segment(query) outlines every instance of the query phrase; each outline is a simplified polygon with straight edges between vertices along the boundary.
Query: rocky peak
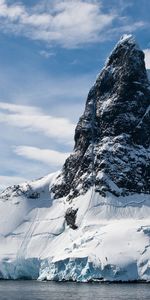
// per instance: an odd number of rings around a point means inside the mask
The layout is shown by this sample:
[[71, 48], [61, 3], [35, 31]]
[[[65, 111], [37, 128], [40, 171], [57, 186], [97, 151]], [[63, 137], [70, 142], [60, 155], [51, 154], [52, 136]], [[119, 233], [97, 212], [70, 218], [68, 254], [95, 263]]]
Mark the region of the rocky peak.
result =
[[[76, 143], [75, 147], [81, 146], [79, 138], [80, 132], [83, 128], [87, 129], [91, 128], [92, 117], [93, 113], [95, 114], [95, 118], [96, 128], [95, 134], [98, 139], [106, 136], [115, 135], [122, 133], [130, 133], [138, 123], [145, 112], [149, 101], [149, 91], [148, 89], [149, 85], [144, 60], [144, 53], [139, 48], [135, 42], [133, 37], [129, 36], [120, 40], [111, 54], [104, 68], [98, 77], [95, 84], [90, 91], [87, 100], [85, 111], [78, 124], [76, 129], [75, 138]], [[93, 110], [95, 105], [95, 113]]]
[[[124, 195], [128, 193], [141, 192], [150, 193], [150, 169], [149, 156], [150, 152], [149, 148], [150, 144], [150, 87], [144, 61], [144, 54], [137, 44], [133, 37], [131, 35], [122, 37], [115, 47], [107, 61], [105, 66], [102, 71], [98, 76], [94, 85], [89, 92], [86, 103], [85, 110], [78, 123], [75, 132], [75, 143], [74, 152], [65, 162], [61, 175], [59, 175], [58, 181], [52, 188], [55, 197], [61, 197], [66, 195], [70, 198], [85, 192], [94, 184], [95, 190], [104, 195], [109, 191], [113, 192], [117, 195]], [[92, 178], [94, 172], [94, 182]]]
[[124, 82], [131, 80], [132, 81], [136, 81], [146, 83], [147, 81], [146, 71], [145, 70], [144, 55], [143, 51], [140, 49], [133, 36], [131, 35], [124, 35], [120, 40], [110, 55], [105, 68], [103, 69], [109, 69], [109, 68], [113, 69], [115, 68], [117, 78], [119, 81], [119, 83]]

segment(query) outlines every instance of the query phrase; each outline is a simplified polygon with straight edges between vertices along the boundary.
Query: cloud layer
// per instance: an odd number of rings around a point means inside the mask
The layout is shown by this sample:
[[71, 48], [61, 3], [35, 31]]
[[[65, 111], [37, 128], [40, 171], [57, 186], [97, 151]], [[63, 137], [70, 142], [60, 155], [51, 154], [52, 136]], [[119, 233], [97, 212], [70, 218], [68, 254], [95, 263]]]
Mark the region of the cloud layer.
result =
[[33, 160], [39, 161], [50, 165], [59, 166], [59, 167], [62, 166], [65, 161], [65, 160], [69, 155], [71, 153], [64, 153], [57, 151], [47, 149], [43, 149], [35, 147], [23, 146], [19, 146], [14, 148], [15, 153], [19, 155], [27, 158]]
[[68, 119], [55, 117], [43, 114], [43, 112], [39, 109], [35, 107], [26, 106], [22, 105], [17, 105], [8, 103], [0, 102], [0, 123], [4, 123], [9, 125], [12, 126], [21, 128], [27, 131], [38, 132], [39, 132], [58, 141], [62, 142], [63, 141], [69, 144], [72, 144], [74, 131], [75, 127], [75, 124], [71, 123]]
[[15, 34], [23, 35], [34, 40], [44, 41], [50, 44], [54, 42], [66, 47], [74, 47], [89, 42], [94, 42], [98, 40], [101, 33], [107, 26], [109, 26], [116, 17], [116, 13], [103, 13], [102, 10], [101, 1], [90, 1], [78, 0], [74, 1], [70, 0], [63, 0], [59, 1], [55, 0], [49, 1], [39, 1], [39, 4], [29, 8], [21, 3], [8, 4], [8, 1], [4, 0], [0, 0], [0, 28], [5, 32], [11, 32]]
[[[69, 121], [68, 119], [45, 115], [42, 110], [37, 107], [0, 102], [0, 114], [1, 134], [0, 132], [1, 140], [1, 167], [0, 186], [0, 190], [3, 190], [6, 186], [24, 181], [27, 179], [31, 179], [36, 178], [46, 173], [55, 171], [62, 167], [63, 163], [70, 153], [65, 151], [64, 148], [69, 148], [73, 141], [74, 128], [74, 124]], [[47, 140], [50, 142], [45, 144], [43, 137]], [[68, 144], [68, 147], [60, 146]], [[45, 150], [46, 146], [50, 148], [46, 149]]]

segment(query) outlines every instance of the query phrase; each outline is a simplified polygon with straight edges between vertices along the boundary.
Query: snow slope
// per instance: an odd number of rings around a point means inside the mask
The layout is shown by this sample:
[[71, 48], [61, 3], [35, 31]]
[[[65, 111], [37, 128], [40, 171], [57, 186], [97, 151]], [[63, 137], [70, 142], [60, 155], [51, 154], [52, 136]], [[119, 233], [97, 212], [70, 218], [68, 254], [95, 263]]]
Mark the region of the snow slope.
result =
[[[22, 191], [19, 195], [10, 188], [1, 195], [0, 206], [0, 278], [11, 279], [25, 278], [45, 280], [73, 280], [85, 282], [91, 280], [121, 280], [125, 281], [130, 280], [150, 280], [150, 221], [149, 217], [150, 213], [150, 206], [149, 195], [140, 194], [123, 197], [116, 197], [110, 193], [105, 198], [90, 190], [84, 195], [73, 199], [70, 203], [64, 198], [54, 200], [52, 196], [49, 192], [50, 188], [58, 174], [53, 174], [38, 180], [19, 186]], [[78, 228], [74, 230], [67, 226], [65, 219], [65, 213], [69, 206], [77, 210], [76, 224]]]

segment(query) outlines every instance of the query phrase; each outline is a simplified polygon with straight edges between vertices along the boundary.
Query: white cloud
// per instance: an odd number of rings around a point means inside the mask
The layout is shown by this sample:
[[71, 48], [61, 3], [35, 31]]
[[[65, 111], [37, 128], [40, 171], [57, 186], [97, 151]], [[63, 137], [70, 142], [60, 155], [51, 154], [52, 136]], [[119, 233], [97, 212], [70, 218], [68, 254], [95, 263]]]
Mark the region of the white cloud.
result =
[[149, 24], [143, 21], [131, 22], [129, 21], [127, 17], [123, 18], [120, 18], [118, 26], [114, 27], [111, 28], [107, 30], [107, 39], [111, 39], [115, 37], [117, 38], [118, 36], [126, 34], [132, 34], [136, 31], [140, 29], [140, 28], [149, 27]]
[[74, 1], [70, 0], [59, 0], [47, 1], [47, 5], [45, 5], [45, 1], [40, 2], [40, 6], [28, 7], [20, 3], [8, 4], [8, 0], [0, 0], [0, 28], [5, 32], [11, 32], [15, 34], [23, 35], [34, 40], [38, 40], [47, 42], [50, 44], [54, 42], [66, 47], [75, 47], [88, 42], [94, 42], [100, 39], [100, 35], [105, 28], [110, 25], [116, 17], [116, 13], [102, 13], [101, 1], [95, 1], [91, 0], [87, 1], [83, 0], [78, 0]]
[[39, 53], [40, 55], [47, 59], [51, 57], [51, 56], [55, 56], [55, 54], [56, 53], [45, 50], [41, 50]]
[[39, 132], [49, 137], [56, 139], [56, 140], [61, 142], [63, 141], [69, 143], [67, 144], [72, 144], [75, 126], [72, 122], [65, 118], [62, 118], [46, 115], [39, 109], [35, 107], [26, 106], [18, 105], [7, 103], [0, 102], [0, 123], [4, 123], [9, 125], [11, 126], [23, 128], [25, 131]]
[[21, 183], [26, 181], [26, 178], [22, 177], [14, 176], [0, 176], [0, 192], [4, 190], [7, 186], [11, 186], [12, 185]]
[[18, 146], [14, 148], [14, 152], [18, 155], [34, 160], [39, 161], [43, 163], [45, 163], [49, 165], [60, 166], [64, 163], [66, 158], [68, 157], [70, 153], [63, 153], [58, 151], [46, 149], [36, 148], [38, 147], [22, 146]]
[[5, 110], [10, 112], [17, 113], [23, 115], [21, 114], [35, 115], [39, 113], [40, 113], [40, 111], [37, 107], [22, 105], [10, 103], [4, 102], [0, 102], [0, 108], [1, 110]]
[[[118, 35], [125, 32], [133, 32], [142, 27], [150, 25], [141, 20], [136, 22], [128, 18], [128, 16], [122, 16], [122, 13], [126, 7], [133, 5], [131, 3], [125, 4], [122, 1], [120, 6], [120, 0], [115, 8], [109, 5], [109, 11], [103, 12], [104, 1], [100, 0], [39, 0], [39, 4], [27, 6], [29, 5], [24, 2], [25, 4], [16, 1], [12, 4], [6, 0], [0, 0], [0, 29], [5, 33], [10, 33], [27, 37], [29, 39], [41, 41], [48, 43], [48, 45], [57, 44], [67, 48], [72, 48], [80, 46], [84, 44], [112, 39], [113, 35], [113, 32]], [[113, 23], [115, 21], [119, 22], [117, 24]]]
[[147, 69], [150, 69], [150, 49], [146, 49], [144, 50], [145, 56], [145, 64]]

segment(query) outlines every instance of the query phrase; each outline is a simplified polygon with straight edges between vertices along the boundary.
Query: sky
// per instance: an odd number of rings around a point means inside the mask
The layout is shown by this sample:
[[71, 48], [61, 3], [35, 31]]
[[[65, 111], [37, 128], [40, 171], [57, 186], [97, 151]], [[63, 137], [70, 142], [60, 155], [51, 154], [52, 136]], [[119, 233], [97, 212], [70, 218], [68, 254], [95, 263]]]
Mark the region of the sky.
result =
[[83, 111], [88, 92], [98, 74], [101, 70], [110, 52], [123, 34], [133, 34], [145, 54], [146, 67], [150, 70], [150, 20], [149, 16], [150, 6], [150, 0], [38, 0], [0, 0], [0, 189], [4, 189], [6, 186], [37, 178], [60, 169], [69, 153], [73, 151], [74, 141], [74, 130], [77, 122]]

